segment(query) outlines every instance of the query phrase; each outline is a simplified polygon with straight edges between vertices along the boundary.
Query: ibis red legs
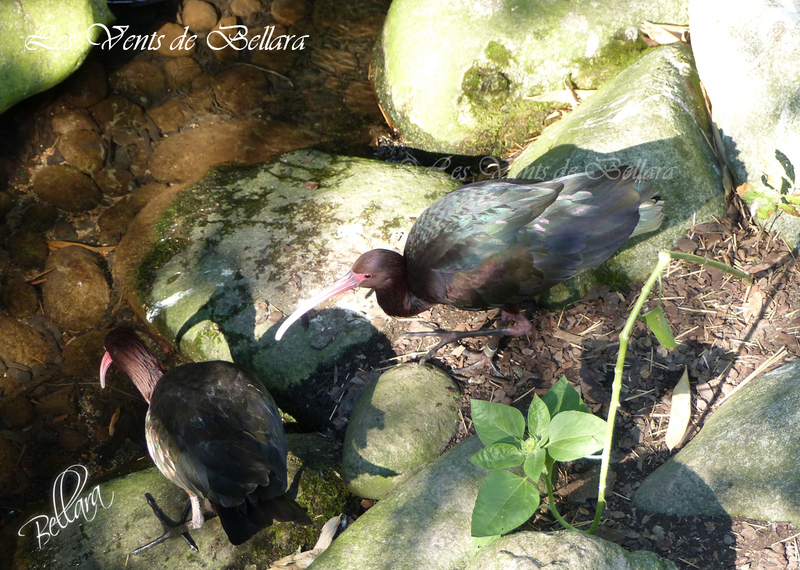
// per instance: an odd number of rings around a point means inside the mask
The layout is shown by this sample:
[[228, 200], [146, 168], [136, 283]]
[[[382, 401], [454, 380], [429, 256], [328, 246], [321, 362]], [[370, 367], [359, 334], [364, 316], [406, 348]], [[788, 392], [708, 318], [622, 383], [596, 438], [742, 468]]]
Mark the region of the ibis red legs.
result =
[[385, 249], [375, 249], [362, 254], [343, 278], [299, 305], [276, 332], [277, 341], [301, 315], [331, 297], [357, 287], [374, 289], [379, 306], [390, 316], [412, 317], [437, 304], [447, 304], [463, 310], [483, 310], [498, 306], [506, 312], [497, 330], [466, 333], [432, 331], [443, 338], [426, 358], [444, 345], [461, 338], [487, 335], [495, 337], [489, 343], [488, 352], [496, 351], [500, 335], [508, 334], [518, 336], [530, 330], [530, 323], [519, 314], [507, 319], [513, 309], [562, 282], [605, 261], [631, 237], [656, 230], [662, 222], [662, 204], [651, 181], [641, 176], [635, 168], [621, 166], [567, 176], [547, 182], [513, 179], [492, 180], [466, 185], [444, 196], [429, 206], [418, 218], [409, 232], [403, 254]]

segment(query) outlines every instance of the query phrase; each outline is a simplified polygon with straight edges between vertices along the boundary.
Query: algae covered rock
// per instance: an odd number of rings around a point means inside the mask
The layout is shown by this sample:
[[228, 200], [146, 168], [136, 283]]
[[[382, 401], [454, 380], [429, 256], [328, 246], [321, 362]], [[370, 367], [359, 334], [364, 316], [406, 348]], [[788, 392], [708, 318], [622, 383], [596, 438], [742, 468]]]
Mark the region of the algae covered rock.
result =
[[621, 288], [634, 281], [644, 280], [655, 265], [658, 251], [671, 248], [693, 222], [724, 214], [724, 195], [721, 176], [716, 159], [708, 143], [711, 135], [691, 50], [687, 47], [664, 46], [651, 51], [608, 83], [567, 117], [550, 127], [519, 156], [509, 172], [509, 176], [545, 180], [594, 169], [623, 165], [634, 166], [651, 179], [664, 202], [664, 219], [660, 230], [636, 238], [624, 246], [622, 251], [600, 266], [554, 288], [544, 298], [551, 303], [568, 302], [581, 297], [597, 282]]
[[456, 432], [460, 400], [457, 386], [449, 376], [433, 366], [413, 364], [400, 365], [386, 372], [361, 395], [350, 418], [345, 436], [341, 474], [351, 492], [365, 498], [380, 499], [420, 467], [437, 458]]
[[[364, 292], [344, 294], [334, 301], [336, 309], [321, 311], [307, 329], [297, 322], [278, 344], [273, 337], [282, 314], [290, 314], [299, 302], [345, 273], [361, 253], [375, 247], [402, 248], [403, 240], [415, 217], [432, 201], [459, 185], [455, 180], [418, 169], [309, 151], [296, 151], [263, 166], [218, 170], [190, 188], [174, 187], [150, 201], [129, 226], [114, 256], [113, 273], [145, 318], [193, 360], [229, 359], [255, 372], [266, 384], [280, 406], [300, 421], [322, 422], [304, 403], [302, 381], [350, 351], [359, 350], [377, 332], [368, 319], [383, 314], [373, 299], [364, 299]], [[306, 389], [315, 394], [319, 388], [309, 385]]]
[[554, 89], [564, 89], [564, 77], [569, 77], [582, 89], [595, 89], [636, 58], [645, 45], [637, 36], [636, 28], [643, 20], [687, 24], [686, 1], [653, 2], [626, 0], [611, 3], [576, 0], [558, 2], [498, 0], [397, 0], [393, 1], [374, 52], [376, 91], [386, 116], [412, 146], [430, 151], [466, 154], [499, 153], [516, 144], [524, 144], [537, 130], [552, 107], [529, 99]]
[[27, 0], [23, 2], [5, 1], [0, 3], [0, 114], [20, 100], [54, 86], [76, 71], [92, 47], [92, 42], [98, 43], [105, 37], [101, 27], [93, 24], [110, 24], [114, 19], [104, 0]]

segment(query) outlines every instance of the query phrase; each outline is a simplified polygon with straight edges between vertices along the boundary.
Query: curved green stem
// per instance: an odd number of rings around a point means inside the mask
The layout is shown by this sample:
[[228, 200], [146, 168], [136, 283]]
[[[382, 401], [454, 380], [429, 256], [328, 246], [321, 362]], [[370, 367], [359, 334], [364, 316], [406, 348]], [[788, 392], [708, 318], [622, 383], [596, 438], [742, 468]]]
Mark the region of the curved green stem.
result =
[[551, 473], [548, 472], [544, 477], [548, 495], [549, 503], [549, 508], [556, 520], [567, 530], [579, 532], [587, 532], [576, 528], [566, 521], [558, 512], [556, 507], [551, 479]]
[[681, 259], [699, 264], [716, 268], [744, 280], [749, 284], [753, 284], [753, 277], [749, 274], [729, 266], [721, 262], [690, 254], [672, 251], [673, 252], [659, 252], [661, 253], [665, 253], [675, 259]]
[[616, 415], [619, 405], [622, 382], [623, 367], [629, 338], [636, 321], [647, 298], [654, 285], [671, 260], [670, 253], [661, 251], [658, 257], [658, 262], [647, 282], [643, 286], [639, 296], [633, 308], [619, 337], [620, 344], [615, 369], [611, 399], [609, 406], [605, 439], [601, 459], [600, 484], [598, 492], [598, 501], [595, 516], [591, 526], [587, 532], [592, 534], [598, 526], [606, 504], [605, 497], [605, 490], [610, 460], [610, 454]]

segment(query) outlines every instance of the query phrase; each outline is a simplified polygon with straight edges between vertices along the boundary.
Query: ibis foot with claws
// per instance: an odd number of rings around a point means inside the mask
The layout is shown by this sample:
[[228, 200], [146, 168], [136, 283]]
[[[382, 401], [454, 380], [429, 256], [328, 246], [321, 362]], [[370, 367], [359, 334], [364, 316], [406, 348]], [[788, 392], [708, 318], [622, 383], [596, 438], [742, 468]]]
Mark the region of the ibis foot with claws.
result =
[[[160, 522], [165, 532], [156, 539], [130, 552], [130, 555], [137, 555], [169, 539], [180, 537], [184, 539], [191, 550], [198, 551], [198, 547], [188, 531], [192, 529], [200, 528], [202, 521], [197, 525], [195, 519], [196, 512], [199, 512], [199, 500], [197, 511], [193, 510], [194, 503], [198, 498], [192, 497], [186, 506], [179, 521], [176, 522], [163, 512], [152, 495], [146, 492], [145, 496], [149, 505]], [[208, 513], [203, 518], [207, 520], [216, 516], [214, 513]], [[193, 512], [192, 521], [187, 522], [190, 512]]]
[[477, 361], [466, 367], [452, 370], [457, 373], [466, 373], [487, 364], [496, 376], [503, 377], [502, 373], [493, 362], [499, 343], [503, 336], [522, 336], [529, 333], [532, 329], [532, 324], [522, 313], [503, 310], [501, 320], [498, 324], [498, 328], [474, 331], [450, 331], [438, 328], [428, 323], [422, 323], [431, 327], [431, 331], [408, 332], [402, 336], [409, 337], [415, 337], [438, 336], [441, 340], [420, 359], [420, 365], [434, 357], [438, 350], [447, 345], [465, 338], [473, 338], [483, 336], [490, 336], [491, 338], [482, 352], [469, 352], [471, 359]]

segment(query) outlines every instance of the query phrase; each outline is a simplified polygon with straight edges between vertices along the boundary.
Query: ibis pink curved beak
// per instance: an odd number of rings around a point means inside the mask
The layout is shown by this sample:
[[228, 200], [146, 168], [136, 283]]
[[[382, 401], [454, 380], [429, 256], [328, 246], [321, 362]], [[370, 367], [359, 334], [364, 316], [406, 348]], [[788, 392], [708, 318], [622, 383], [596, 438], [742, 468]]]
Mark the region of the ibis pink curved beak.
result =
[[100, 380], [101, 388], [105, 388], [105, 384], [106, 374], [108, 369], [113, 362], [111, 355], [106, 351], [103, 357], [101, 362], [100, 373]]
[[299, 319], [304, 314], [325, 301], [339, 294], [358, 287], [364, 279], [363, 275], [357, 274], [349, 271], [346, 275], [318, 293], [310, 298], [300, 303], [297, 308], [287, 319], [278, 330], [275, 336], [276, 341], [280, 341], [282, 337], [291, 325]]

